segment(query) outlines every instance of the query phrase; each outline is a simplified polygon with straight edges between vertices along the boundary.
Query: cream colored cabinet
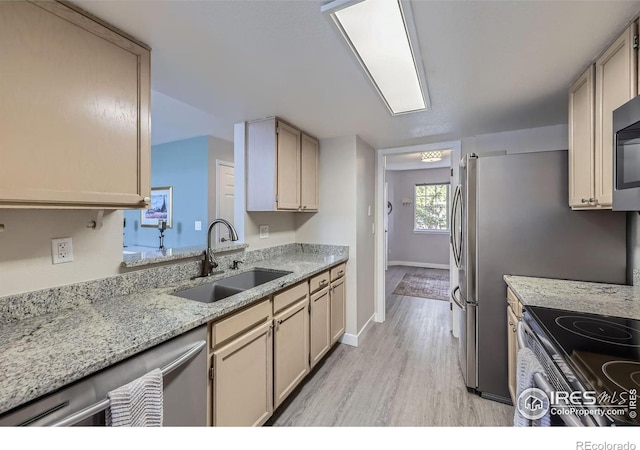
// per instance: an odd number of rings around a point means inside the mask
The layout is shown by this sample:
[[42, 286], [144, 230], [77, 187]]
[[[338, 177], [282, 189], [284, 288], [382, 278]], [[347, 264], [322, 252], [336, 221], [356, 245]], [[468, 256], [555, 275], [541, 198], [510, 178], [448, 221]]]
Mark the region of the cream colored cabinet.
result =
[[87, 16], [68, 3], [13, 1], [0, 3], [0, 54], [3, 62], [0, 69], [0, 208], [18, 207], [41, 208], [56, 207], [87, 208], [95, 207], [143, 208], [150, 194], [150, 49], [119, 31]]
[[215, 426], [261, 426], [273, 413], [273, 338], [272, 303], [268, 299], [226, 318], [212, 323], [210, 327], [210, 351], [211, 356], [210, 383], [210, 396], [211, 402], [209, 423]]
[[637, 95], [637, 50], [633, 44], [637, 26], [634, 22], [623, 33], [569, 89], [569, 204], [574, 209], [587, 209], [591, 208], [612, 209], [613, 178], [613, 137], [612, 114], [615, 109]]
[[275, 328], [274, 339], [274, 399], [275, 407], [279, 406], [309, 372], [309, 299], [307, 294], [303, 299], [297, 302], [274, 317]]
[[522, 316], [523, 307], [521, 303], [510, 288], [507, 288], [507, 324], [508, 362], [508, 385], [510, 394], [514, 405], [516, 401], [517, 383], [517, 357], [518, 353], [517, 332], [517, 325]]
[[593, 204], [595, 196], [595, 170], [594, 166], [595, 134], [594, 128], [595, 124], [595, 68], [592, 64], [579, 79], [574, 82], [569, 91], [569, 205], [574, 208], [584, 208]]
[[300, 204], [303, 211], [319, 210], [319, 199], [318, 176], [319, 172], [318, 161], [318, 156], [319, 144], [317, 140], [303, 133], [301, 136], [301, 165], [300, 188]]
[[310, 296], [310, 363], [311, 367], [315, 366], [329, 350], [331, 346], [331, 305], [329, 291], [328, 286]]
[[507, 305], [508, 353], [508, 370], [509, 390], [514, 406], [516, 403], [517, 381], [517, 356], [518, 352], [517, 337], [517, 326], [518, 320], [511, 307]]
[[[342, 272], [342, 275], [334, 281], [332, 281], [330, 291], [330, 309], [331, 317], [330, 321], [331, 327], [331, 345], [338, 341], [339, 339], [344, 333], [346, 329], [346, 278], [343, 264], [343, 268], [336, 271], [336, 273]], [[333, 273], [335, 269], [331, 271]]]
[[247, 123], [246, 134], [247, 211], [316, 211], [318, 207], [318, 141], [276, 117]]

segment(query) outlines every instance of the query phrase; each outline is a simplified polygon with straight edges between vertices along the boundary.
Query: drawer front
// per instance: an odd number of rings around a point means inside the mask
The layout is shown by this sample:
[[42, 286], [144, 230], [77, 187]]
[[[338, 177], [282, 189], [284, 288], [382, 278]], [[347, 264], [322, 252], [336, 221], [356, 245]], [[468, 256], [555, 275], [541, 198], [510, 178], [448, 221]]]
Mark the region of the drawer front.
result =
[[234, 314], [229, 317], [213, 323], [211, 327], [211, 349], [238, 335], [264, 322], [271, 320], [272, 316], [272, 309], [270, 299], [266, 299], [242, 311]]
[[306, 281], [298, 284], [293, 287], [281, 292], [274, 295], [273, 300], [273, 310], [274, 314], [286, 308], [292, 304], [308, 296], [309, 290], [308, 285]]
[[507, 288], [507, 300], [508, 304], [512, 309], [517, 318], [520, 319], [522, 316], [522, 304], [510, 288]]
[[330, 281], [330, 272], [326, 271], [311, 278], [310, 281], [310, 290], [309, 288], [310, 293], [314, 293], [319, 290], [328, 286]]
[[346, 273], [346, 263], [343, 263], [331, 269], [331, 281], [333, 281], [339, 278], [344, 276]]

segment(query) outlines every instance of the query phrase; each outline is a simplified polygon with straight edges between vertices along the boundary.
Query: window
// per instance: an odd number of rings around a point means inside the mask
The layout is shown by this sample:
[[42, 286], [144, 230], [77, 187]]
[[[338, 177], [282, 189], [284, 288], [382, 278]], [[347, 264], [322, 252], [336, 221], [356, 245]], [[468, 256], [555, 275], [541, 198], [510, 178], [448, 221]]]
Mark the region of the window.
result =
[[414, 231], [418, 232], [431, 231], [449, 231], [449, 216], [448, 212], [449, 198], [449, 183], [446, 184], [423, 184], [415, 186], [414, 219]]

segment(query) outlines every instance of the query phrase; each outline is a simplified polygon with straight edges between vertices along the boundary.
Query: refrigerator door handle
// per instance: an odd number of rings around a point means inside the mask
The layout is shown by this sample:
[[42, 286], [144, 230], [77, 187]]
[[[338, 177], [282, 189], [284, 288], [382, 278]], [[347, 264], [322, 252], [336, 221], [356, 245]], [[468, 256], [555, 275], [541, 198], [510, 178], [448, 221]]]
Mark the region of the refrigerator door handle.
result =
[[[461, 188], [458, 184], [455, 191], [452, 207], [451, 218], [451, 244], [452, 242], [454, 260], [456, 267], [460, 267], [461, 258], [462, 242], [462, 233], [458, 234], [457, 229], [458, 225], [456, 220], [458, 207], [462, 206], [460, 202], [461, 198]], [[457, 237], [460, 236], [460, 239]]]
[[456, 305], [462, 310], [466, 310], [466, 306], [456, 297], [456, 291], [459, 291], [460, 287], [458, 286], [456, 286], [451, 292], [451, 298]]

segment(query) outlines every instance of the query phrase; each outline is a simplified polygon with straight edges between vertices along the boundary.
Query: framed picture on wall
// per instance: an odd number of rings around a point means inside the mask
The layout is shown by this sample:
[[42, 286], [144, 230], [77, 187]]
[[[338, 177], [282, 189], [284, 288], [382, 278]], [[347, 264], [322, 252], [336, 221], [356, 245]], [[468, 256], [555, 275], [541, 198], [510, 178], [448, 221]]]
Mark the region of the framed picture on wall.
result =
[[172, 186], [167, 187], [156, 187], [151, 189], [151, 197], [150, 208], [145, 210], [141, 210], [141, 226], [144, 227], [158, 228], [158, 224], [159, 220], [166, 220], [166, 228], [172, 228], [172, 208], [173, 204], [172, 197]]

